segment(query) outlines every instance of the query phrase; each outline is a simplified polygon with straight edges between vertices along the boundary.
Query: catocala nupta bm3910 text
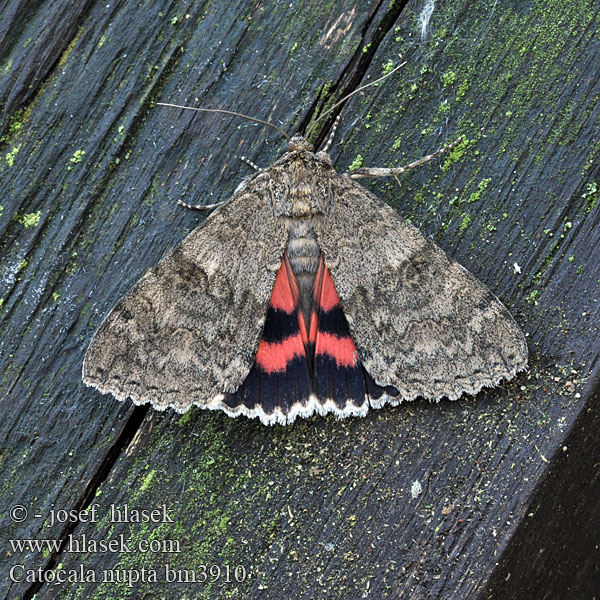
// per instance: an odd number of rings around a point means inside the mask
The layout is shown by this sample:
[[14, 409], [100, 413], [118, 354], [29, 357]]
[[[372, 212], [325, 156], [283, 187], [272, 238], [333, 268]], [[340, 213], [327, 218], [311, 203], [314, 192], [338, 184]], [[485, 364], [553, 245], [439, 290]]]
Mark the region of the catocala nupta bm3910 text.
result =
[[352, 179], [361, 173], [337, 174], [326, 151], [316, 152], [302, 136], [292, 137], [288, 149], [276, 162], [245, 179], [229, 201], [218, 208], [127, 293], [103, 321], [89, 347], [83, 363], [83, 381], [101, 391], [140, 404], [149, 402], [156, 408], [185, 412], [192, 406], [222, 410], [231, 416], [258, 417], [264, 424], [290, 423], [299, 417], [332, 412], [337, 416], [365, 415], [368, 409], [422, 397], [433, 400], [471, 394], [510, 378], [528, 366], [525, 338], [507, 309], [485, 286], [393, 210]]

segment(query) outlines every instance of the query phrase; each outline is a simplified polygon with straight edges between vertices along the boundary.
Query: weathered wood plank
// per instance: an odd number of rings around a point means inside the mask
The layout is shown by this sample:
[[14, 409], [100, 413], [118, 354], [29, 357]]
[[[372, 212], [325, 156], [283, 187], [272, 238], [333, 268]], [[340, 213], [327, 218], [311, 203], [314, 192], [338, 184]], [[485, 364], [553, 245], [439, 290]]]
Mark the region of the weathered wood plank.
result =
[[600, 549], [598, 545], [600, 514], [600, 483], [599, 470], [600, 440], [598, 433], [600, 426], [600, 371], [597, 367], [590, 383], [596, 391], [589, 400], [586, 410], [581, 412], [569, 435], [549, 468], [545, 478], [535, 491], [527, 517], [522, 522], [482, 594], [486, 600], [498, 600], [515, 596], [516, 589], [520, 598], [543, 598], [549, 600], [553, 598], [596, 598], [600, 587]]
[[52, 10], [48, 10], [48, 5], [41, 0], [9, 0], [2, 8], [2, 19], [0, 24], [0, 105], [4, 108], [0, 113], [0, 130], [4, 130], [15, 113], [27, 107], [61, 56], [66, 50], [81, 23], [82, 18], [93, 3], [92, 0], [84, 0], [74, 3], [67, 0], [53, 3]]
[[[69, 527], [49, 524], [50, 507], [69, 509], [83, 505], [145, 413], [84, 389], [80, 381], [81, 358], [91, 334], [111, 305], [143, 272], [196, 224], [199, 216], [175, 206], [177, 197], [198, 203], [207, 197], [226, 197], [237, 184], [231, 174], [247, 168], [238, 159], [242, 153], [264, 162], [273, 158], [282, 142], [268, 131], [243, 121], [197, 118], [196, 114], [154, 108], [153, 101], [159, 99], [239, 108], [293, 128], [327, 79], [333, 79], [363, 41], [362, 31], [383, 9], [374, 2], [348, 9], [340, 2], [325, 6], [307, 4], [262, 6], [258, 3], [116, 3], [93, 3], [79, 29], [80, 9], [60, 13], [65, 32], [78, 30], [48, 62], [54, 66], [45, 79], [32, 77], [34, 96], [22, 95], [2, 140], [0, 172], [3, 194], [0, 220], [2, 268], [0, 284], [3, 418], [0, 424], [3, 483], [3, 508], [20, 502], [43, 517], [12, 524], [3, 509], [2, 539], [27, 537], [64, 538]], [[15, 586], [8, 578], [10, 566], [21, 563], [31, 568], [51, 564], [52, 556], [42, 552], [15, 552], [3, 547], [2, 596], [14, 597], [30, 586]], [[43, 37], [57, 5], [46, 2], [38, 11], [48, 17], [25, 25], [13, 42], [14, 66], [28, 35]], [[319, 44], [326, 23], [331, 30], [325, 44]], [[49, 46], [34, 46], [37, 54], [49, 52]], [[15, 80], [7, 74], [7, 90]], [[181, 147], [192, 151], [184, 158]]]
[[[2, 247], [9, 273], [28, 261], [9, 281], [2, 334], [11, 367], [2, 389], [18, 409], [1, 424], [4, 472], [12, 475], [2, 500], [9, 504], [24, 498], [46, 515], [51, 505], [69, 508], [82, 498], [81, 473], [95, 474], [112, 447], [125, 446], [130, 408], [80, 389], [77, 366], [94, 326], [131, 283], [198, 220], [171, 207], [178, 196], [192, 202], [226, 197], [246, 171], [234, 159], [244, 152], [262, 165], [276, 156], [273, 133], [204, 116], [147, 112], [150, 100], [206, 100], [287, 124], [307, 122], [323, 81], [335, 92], [375, 78], [401, 51], [410, 62], [405, 69], [346, 105], [333, 156], [340, 170], [361, 159], [367, 165], [397, 165], [427, 153], [461, 132], [470, 141], [450, 158], [405, 177], [402, 192], [394, 182], [368, 184], [490, 286], [512, 310], [528, 334], [532, 356], [531, 372], [497, 390], [460, 403], [416, 404], [378, 411], [358, 420], [311, 419], [283, 429], [194, 410], [183, 417], [151, 412], [98, 491], [99, 523], [78, 525], [76, 532], [95, 539], [129, 537], [133, 545], [149, 538], [179, 540], [182, 553], [61, 553], [62, 566], [92, 568], [157, 569], [163, 583], [43, 585], [36, 597], [141, 597], [159, 592], [166, 597], [447, 598], [477, 597], [526, 514], [551, 461], [592, 396], [596, 383], [585, 381], [598, 365], [599, 258], [594, 253], [599, 223], [597, 140], [600, 84], [593, 69], [599, 58], [598, 8], [588, 1], [576, 6], [558, 0], [548, 3], [442, 2], [433, 18], [431, 39], [422, 44], [417, 36], [419, 3], [410, 3], [394, 24], [383, 6], [372, 19], [347, 3], [323, 8], [296, 7], [293, 14], [258, 8], [247, 31], [237, 18], [245, 4], [220, 9], [198, 7], [186, 27], [185, 13], [166, 8], [154, 36], [132, 36], [127, 61], [119, 39], [94, 25], [94, 6], [85, 30], [64, 64], [74, 66], [35, 99], [18, 156], [32, 156], [24, 167], [34, 169], [28, 188], [6, 164], [1, 174], [16, 201], [8, 217], [43, 211], [35, 229], [9, 219]], [[164, 584], [164, 564], [175, 568], [201, 570], [203, 565], [244, 565], [251, 577], [242, 583]], [[140, 508], [168, 505], [175, 524], [145, 525], [108, 523], [110, 504]], [[152, 26], [130, 7], [115, 8], [113, 32]], [[66, 90], [96, 71], [110, 93], [86, 84], [94, 101], [79, 108], [81, 97]], [[7, 534], [52, 537], [60, 528], [42, 529], [42, 521], [9, 528]], [[265, 43], [290, 31], [289, 56], [282, 66], [282, 49]], [[386, 24], [382, 46], [367, 46], [378, 22]], [[160, 72], [144, 83], [140, 58]], [[62, 179], [45, 181], [49, 166], [62, 165]], [[57, 407], [69, 410], [69, 425], [57, 422]], [[96, 55], [102, 34], [112, 55]], [[62, 189], [51, 221], [52, 189]], [[29, 496], [25, 490], [30, 483], [48, 488]], [[335, 36], [348, 25], [351, 43]], [[423, 487], [417, 498], [410, 494], [414, 480]], [[45, 562], [35, 555], [25, 558], [33, 567]], [[67, 136], [73, 143], [66, 149], [54, 146]], [[68, 114], [74, 114], [76, 132], [68, 130]], [[209, 38], [207, 32], [217, 21], [221, 28]], [[33, 139], [45, 140], [36, 156]], [[51, 109], [61, 89], [61, 109]], [[62, 118], [59, 133], [49, 131]], [[17, 137], [2, 155], [18, 146]]]

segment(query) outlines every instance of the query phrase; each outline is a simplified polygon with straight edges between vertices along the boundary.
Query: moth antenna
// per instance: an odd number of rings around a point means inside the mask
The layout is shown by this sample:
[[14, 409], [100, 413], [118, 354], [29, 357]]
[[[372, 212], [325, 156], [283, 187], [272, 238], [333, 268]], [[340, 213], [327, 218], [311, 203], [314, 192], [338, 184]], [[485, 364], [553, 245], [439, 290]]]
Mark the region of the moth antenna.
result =
[[318, 122], [326, 116], [333, 110], [352, 96], [357, 93], [373, 85], [382, 81], [391, 75], [398, 70], [408, 62], [405, 61], [386, 74], [374, 81], [364, 85], [351, 92], [345, 96], [340, 100], [334, 104], [326, 111], [322, 114], [315, 120], [310, 128], [307, 133], [305, 137], [308, 138]]
[[231, 115], [243, 118], [255, 122], [271, 127], [276, 130], [289, 141], [291, 141], [291, 137], [287, 133], [277, 126], [269, 122], [253, 117], [236, 112], [222, 109], [215, 109], [199, 107], [190, 107], [168, 103], [157, 102], [156, 104], [158, 105], [197, 111], [219, 113]]
[[341, 112], [336, 118], [326, 144], [320, 152], [327, 153], [331, 147], [333, 142], [334, 136], [336, 132], [338, 126], [341, 119]]

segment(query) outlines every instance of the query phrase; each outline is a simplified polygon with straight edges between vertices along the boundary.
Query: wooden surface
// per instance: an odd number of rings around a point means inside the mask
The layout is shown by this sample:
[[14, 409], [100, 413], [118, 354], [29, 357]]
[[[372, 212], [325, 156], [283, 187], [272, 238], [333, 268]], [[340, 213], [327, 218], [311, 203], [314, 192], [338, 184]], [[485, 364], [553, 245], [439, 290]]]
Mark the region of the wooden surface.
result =
[[[570, 568], [546, 578], [538, 560], [540, 597], [587, 598], [586, 575], [599, 569], [592, 514], [599, 448], [586, 437], [597, 422], [592, 409], [598, 383], [600, 131], [598, 5], [591, 1], [437, 2], [428, 39], [421, 41], [418, 18], [423, 2], [379, 2], [51, 2], [6, 1], [0, 21], [0, 96], [3, 107], [0, 152], [0, 346], [1, 598], [38, 598], [519, 598], [529, 563], [513, 549], [529, 526], [550, 557], [568, 556]], [[432, 405], [422, 402], [374, 411], [362, 419], [312, 418], [283, 427], [193, 410], [184, 416], [137, 409], [81, 386], [81, 359], [95, 329], [120, 296], [204, 217], [176, 206], [177, 198], [194, 204], [226, 199], [249, 168], [238, 159], [244, 154], [262, 166], [272, 162], [286, 146], [274, 131], [244, 121], [156, 107], [158, 101], [227, 108], [273, 121], [289, 132], [304, 128], [319, 108], [398, 64], [400, 52], [408, 64], [384, 82], [347, 102], [331, 154], [339, 172], [362, 160], [365, 166], [397, 166], [427, 154], [462, 133], [468, 141], [458, 151], [395, 182], [375, 181], [366, 184], [487, 284], [511, 310], [528, 336], [531, 369], [512, 382], [472, 398]], [[147, 539], [178, 541], [181, 553], [12, 550], [9, 539], [67, 539], [70, 534], [101, 540], [128, 538], [133, 549]], [[14, 583], [9, 570], [19, 563], [30, 569], [92, 569], [96, 583]], [[241, 582], [166, 583], [164, 565], [201, 574], [204, 567], [242, 565], [249, 576]], [[174, 522], [109, 524], [110, 506], [125, 506], [139, 509], [166, 506]], [[79, 509], [97, 504], [98, 522], [50, 523], [51, 509]], [[554, 494], [577, 495], [577, 519], [553, 518]], [[102, 583], [103, 568], [125, 570], [124, 583]], [[126, 582], [143, 568], [157, 571], [158, 582]], [[29, 510], [24, 522], [12, 522], [7, 510], [18, 503]], [[593, 542], [578, 546], [577, 528]], [[548, 534], [536, 511], [553, 521]], [[312, 138], [325, 137], [329, 121]]]

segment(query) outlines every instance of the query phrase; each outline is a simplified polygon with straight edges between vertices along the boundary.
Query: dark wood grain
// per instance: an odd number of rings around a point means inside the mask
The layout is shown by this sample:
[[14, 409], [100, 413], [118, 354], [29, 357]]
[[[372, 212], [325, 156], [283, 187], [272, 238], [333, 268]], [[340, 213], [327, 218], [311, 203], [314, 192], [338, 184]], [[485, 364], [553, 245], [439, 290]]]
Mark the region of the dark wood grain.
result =
[[[16, 18], [15, 5], [7, 4], [0, 89], [7, 110], [1, 146], [0, 311], [2, 522], [2, 596], [8, 598], [183, 598], [478, 598], [504, 553], [508, 560], [543, 480], [570, 437], [589, 422], [585, 415], [597, 387], [599, 288], [598, 230], [600, 218], [598, 8], [591, 0], [576, 7], [561, 0], [544, 3], [438, 2], [427, 41], [420, 41], [417, 18], [423, 3], [146, 3], [65, 3], [61, 13], [54, 3], [33, 2], [25, 23]], [[203, 217], [175, 206], [177, 198], [193, 204], [225, 199], [248, 171], [239, 155], [267, 165], [286, 145], [273, 131], [246, 122], [155, 107], [157, 101], [224, 107], [271, 120], [291, 132], [311, 122], [316, 110], [395, 65], [401, 52], [409, 64], [387, 80], [346, 103], [332, 156], [340, 172], [362, 160], [364, 166], [397, 166], [426, 155], [461, 133], [469, 141], [449, 157], [403, 177], [401, 190], [393, 180], [366, 184], [487, 284], [511, 310], [528, 336], [532, 368], [518, 379], [474, 398], [432, 405], [422, 402], [372, 412], [364, 419], [313, 418], [286, 428], [194, 410], [183, 416], [137, 409], [82, 387], [81, 360], [95, 328], [120, 296]], [[65, 539], [71, 534], [96, 539], [130, 538], [132, 546], [150, 538], [178, 540], [181, 553], [11, 552], [9, 538]], [[12, 583], [8, 572], [15, 563], [42, 569], [86, 567], [96, 572], [97, 583]], [[164, 583], [164, 565], [201, 572], [203, 565], [243, 565], [249, 574], [245, 582]], [[168, 507], [174, 524], [109, 524], [110, 505], [140, 508]], [[102, 569], [158, 569], [159, 583], [101, 583]], [[98, 503], [99, 522], [50, 525], [49, 510], [79, 508]], [[549, 597], [563, 597], [567, 575], [540, 581]], [[11, 522], [5, 510], [16, 503], [27, 507], [31, 516], [22, 523]], [[558, 476], [570, 490], [577, 473], [558, 464]], [[508, 581], [497, 598], [523, 596]], [[595, 568], [592, 559], [573, 561], [582, 572]], [[324, 119], [312, 138], [324, 138], [330, 121]], [[423, 490], [414, 498], [410, 491], [416, 480]]]

